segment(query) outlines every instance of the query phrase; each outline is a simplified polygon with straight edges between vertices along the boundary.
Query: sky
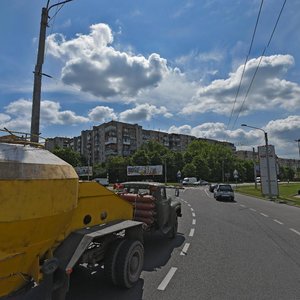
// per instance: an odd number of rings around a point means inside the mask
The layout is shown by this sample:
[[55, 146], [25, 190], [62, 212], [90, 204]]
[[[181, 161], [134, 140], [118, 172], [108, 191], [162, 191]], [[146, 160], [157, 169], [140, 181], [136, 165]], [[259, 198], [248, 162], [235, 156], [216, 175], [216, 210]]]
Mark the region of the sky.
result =
[[[42, 83], [40, 130], [42, 137], [64, 136], [68, 137], [79, 136], [82, 131], [112, 120], [142, 125], [144, 129], [186, 134], [234, 143], [238, 150], [249, 150], [265, 143], [263, 131], [267, 132], [269, 143], [275, 146], [276, 153], [279, 157], [299, 159], [299, 149], [296, 140], [300, 139], [300, 1], [296, 0], [279, 0], [162, 0], [74, 0], [61, 6], [52, 7], [49, 14], [43, 72], [53, 78], [43, 76]], [[33, 82], [33, 71], [36, 64], [41, 10], [47, 4], [47, 0], [0, 0], [0, 35], [2, 40], [0, 54], [0, 127], [30, 133]], [[261, 130], [244, 127], [240, 124], [257, 127]], [[50, 5], [57, 4], [58, 0], [51, 0]]]

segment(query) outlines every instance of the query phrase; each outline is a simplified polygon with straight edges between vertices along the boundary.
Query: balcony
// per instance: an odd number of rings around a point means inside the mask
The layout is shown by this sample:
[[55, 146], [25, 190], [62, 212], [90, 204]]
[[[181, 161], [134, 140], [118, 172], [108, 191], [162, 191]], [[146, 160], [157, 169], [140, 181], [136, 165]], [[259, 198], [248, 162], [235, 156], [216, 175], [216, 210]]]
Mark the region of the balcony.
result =
[[117, 150], [109, 149], [110, 150], [106, 150], [105, 153], [106, 156], [115, 155], [119, 154], [118, 153]]
[[126, 145], [130, 145], [130, 139], [126, 138], [123, 139], [123, 144]]
[[109, 138], [105, 141], [105, 145], [112, 144], [116, 144], [117, 142], [117, 138], [115, 137], [107, 137]]

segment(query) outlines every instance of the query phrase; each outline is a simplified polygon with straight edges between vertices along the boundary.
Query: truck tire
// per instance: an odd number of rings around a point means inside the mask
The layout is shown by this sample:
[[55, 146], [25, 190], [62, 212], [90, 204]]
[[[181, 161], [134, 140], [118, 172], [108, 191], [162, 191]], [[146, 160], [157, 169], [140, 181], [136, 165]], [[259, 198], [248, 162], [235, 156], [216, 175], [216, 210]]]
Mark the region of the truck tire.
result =
[[125, 241], [124, 239], [117, 239], [111, 243], [105, 253], [104, 260], [104, 275], [107, 280], [111, 283], [115, 285], [117, 284], [116, 277], [116, 263], [119, 251], [121, 246]]
[[178, 229], [178, 219], [177, 215], [176, 215], [173, 222], [174, 222], [172, 228], [168, 233], [168, 238], [172, 239], [176, 237]]
[[128, 288], [132, 287], [138, 280], [140, 276], [143, 267], [144, 257], [144, 248], [141, 242], [137, 240], [131, 240], [127, 239], [120, 247], [119, 252], [117, 256], [116, 273], [116, 281], [118, 286]]
[[52, 300], [65, 300], [67, 293], [69, 289], [69, 284], [70, 280], [69, 275], [66, 274], [61, 272], [59, 282], [53, 283], [56, 285], [57, 285], [52, 293]]

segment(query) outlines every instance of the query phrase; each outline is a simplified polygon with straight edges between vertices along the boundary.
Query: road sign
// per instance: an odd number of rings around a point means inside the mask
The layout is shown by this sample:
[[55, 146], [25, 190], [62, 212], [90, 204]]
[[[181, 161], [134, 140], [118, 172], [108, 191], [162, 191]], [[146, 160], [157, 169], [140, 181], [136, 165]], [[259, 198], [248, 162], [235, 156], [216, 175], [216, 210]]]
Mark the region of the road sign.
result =
[[233, 173], [233, 177], [236, 179], [238, 179], [239, 175], [237, 170], [235, 169]]
[[[278, 196], [278, 188], [277, 175], [276, 160], [275, 149], [273, 145], [268, 145], [268, 155], [270, 174], [270, 196]], [[259, 158], [260, 166], [260, 172], [261, 182], [262, 194], [267, 195], [269, 194], [268, 175], [267, 163], [266, 148], [265, 146], [259, 146], [258, 149]]]

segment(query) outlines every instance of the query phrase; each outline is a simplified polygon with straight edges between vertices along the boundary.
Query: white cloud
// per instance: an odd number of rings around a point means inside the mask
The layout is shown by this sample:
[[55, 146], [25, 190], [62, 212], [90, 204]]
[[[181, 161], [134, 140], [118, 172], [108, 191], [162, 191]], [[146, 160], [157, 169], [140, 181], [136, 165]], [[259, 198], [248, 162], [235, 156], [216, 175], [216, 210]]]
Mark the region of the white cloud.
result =
[[[206, 123], [193, 127], [189, 125], [183, 125], [178, 127], [174, 125], [169, 128], [168, 133], [176, 133], [192, 135], [200, 138], [204, 138], [230, 142], [235, 144], [236, 148], [251, 150], [254, 146], [257, 150], [257, 146], [265, 145], [265, 141], [263, 132], [259, 130], [245, 128], [240, 128], [233, 130], [228, 130], [226, 125], [222, 123]], [[295, 140], [300, 138], [300, 116], [294, 115], [295, 116], [290, 116], [284, 119], [280, 119], [271, 121], [263, 128], [268, 134], [269, 143], [275, 146], [276, 154], [280, 157], [292, 157], [298, 159], [299, 157], [297, 145]]]
[[[242, 110], [243, 115], [259, 110], [269, 110], [281, 108], [288, 111], [291, 111], [300, 106], [300, 88], [298, 84], [281, 79], [288, 69], [294, 65], [294, 60], [292, 56], [288, 55], [275, 55], [267, 57], [263, 57], [253, 85], [244, 106]], [[200, 113], [212, 112], [223, 115], [230, 115], [242, 72], [243, 66], [240, 66], [235, 73], [230, 73], [228, 79], [221, 79], [213, 81], [210, 85], [199, 88], [197, 94], [189, 104], [183, 109], [183, 113], [188, 114], [197, 112]], [[260, 58], [250, 60], [247, 63], [240, 91], [240, 95], [235, 106], [235, 112], [239, 111], [242, 102]]]
[[132, 109], [127, 110], [120, 113], [119, 117], [120, 121], [129, 122], [136, 122], [146, 120], [151, 120], [152, 117], [156, 115], [162, 115], [168, 118], [172, 116], [167, 110], [165, 107], [157, 107], [153, 105], [145, 104], [141, 104]]
[[[10, 103], [10, 104], [3, 108], [5, 109], [5, 114], [0, 114], [0, 127], [6, 127], [12, 130], [26, 132], [30, 131], [31, 118], [32, 100], [20, 99]], [[46, 126], [50, 124], [67, 125], [71, 125], [83, 123], [88, 122], [88, 118], [76, 115], [73, 111], [68, 110], [62, 111], [59, 103], [47, 100], [43, 100], [41, 103], [41, 115], [40, 122], [42, 127]]]
[[168, 73], [158, 87], [152, 90], [145, 90], [140, 93], [135, 99], [137, 103], [148, 103], [157, 106], [163, 105], [168, 108], [169, 111], [173, 113], [175, 112], [178, 113], [189, 103], [196, 92], [199, 84], [193, 81], [189, 81], [185, 74], [181, 72], [177, 67]]
[[112, 120], [117, 119], [117, 115], [115, 113], [113, 109], [105, 106], [98, 106], [96, 107], [95, 107], [91, 110], [90, 110], [88, 114], [89, 118], [93, 121], [102, 123], [108, 120]]
[[74, 85], [87, 92], [99, 97], [109, 98], [117, 95], [127, 97], [132, 97], [137, 95], [142, 89], [146, 89], [150, 87], [156, 87], [168, 71], [166, 60], [154, 53], [147, 58], [140, 55], [134, 55], [118, 51], [112, 47], [113, 37], [111, 30], [106, 24], [97, 24], [90, 26], [91, 31], [89, 35], [78, 34], [76, 38], [67, 41], [64, 36], [57, 34], [52, 34], [47, 38], [48, 46], [48, 53], [63, 60], [65, 64], [62, 70], [62, 79], [65, 84]]

